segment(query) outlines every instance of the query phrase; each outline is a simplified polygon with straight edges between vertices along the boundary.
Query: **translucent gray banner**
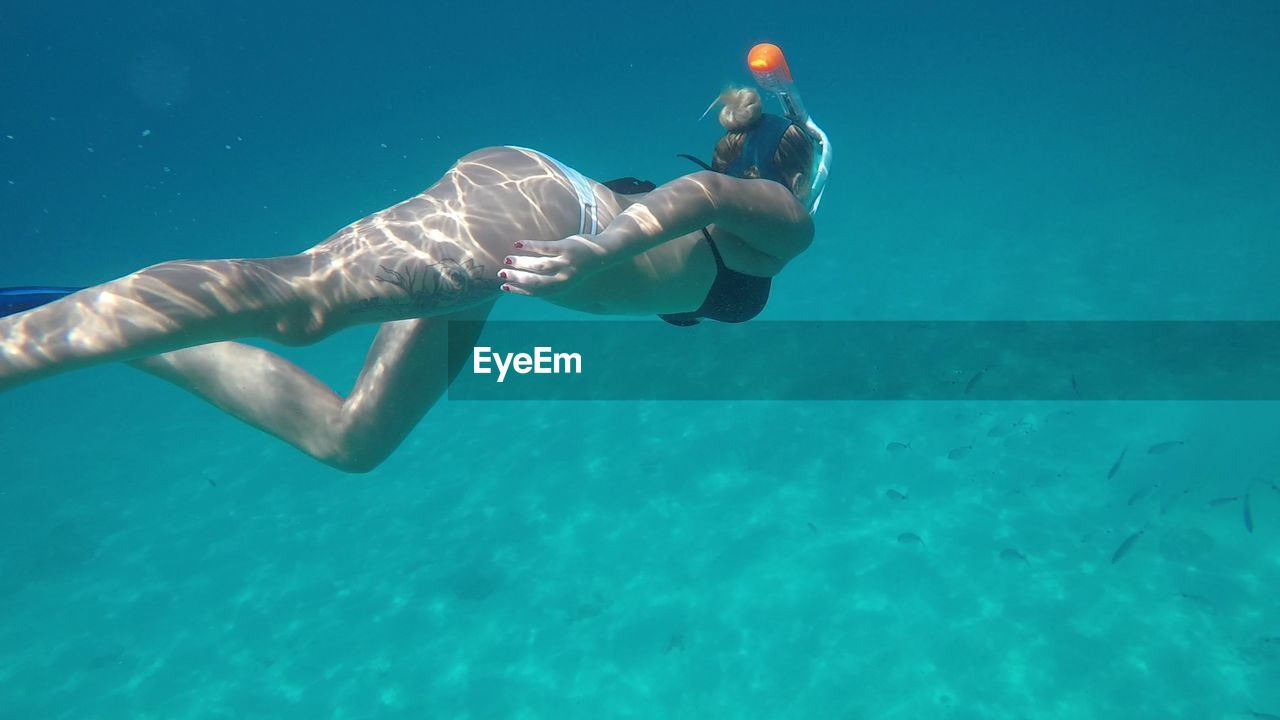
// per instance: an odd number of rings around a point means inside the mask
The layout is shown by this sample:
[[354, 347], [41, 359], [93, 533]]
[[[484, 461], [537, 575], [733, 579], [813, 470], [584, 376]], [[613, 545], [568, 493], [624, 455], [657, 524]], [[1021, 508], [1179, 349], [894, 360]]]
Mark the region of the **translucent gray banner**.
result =
[[487, 322], [477, 342], [475, 323], [450, 323], [450, 371], [457, 376], [448, 393], [451, 400], [1081, 400], [1257, 400], [1280, 400], [1280, 321], [1146, 322], [752, 322], [736, 325], [705, 323], [684, 329], [656, 321], [589, 321], [585, 322]]

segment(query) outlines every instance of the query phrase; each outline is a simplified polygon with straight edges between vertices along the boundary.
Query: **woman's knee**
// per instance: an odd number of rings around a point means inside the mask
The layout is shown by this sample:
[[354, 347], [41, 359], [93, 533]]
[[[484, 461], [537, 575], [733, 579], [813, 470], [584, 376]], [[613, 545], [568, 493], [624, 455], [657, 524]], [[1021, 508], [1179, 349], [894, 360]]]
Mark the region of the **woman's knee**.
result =
[[357, 474], [365, 474], [374, 470], [386, 460], [390, 453], [370, 448], [351, 446], [341, 442], [338, 448], [323, 459], [328, 465], [346, 473]]
[[326, 423], [329, 433], [325, 443], [325, 449], [320, 458], [329, 465], [344, 472], [359, 474], [371, 472], [390, 456], [399, 444], [351, 414], [349, 407], [339, 416]]

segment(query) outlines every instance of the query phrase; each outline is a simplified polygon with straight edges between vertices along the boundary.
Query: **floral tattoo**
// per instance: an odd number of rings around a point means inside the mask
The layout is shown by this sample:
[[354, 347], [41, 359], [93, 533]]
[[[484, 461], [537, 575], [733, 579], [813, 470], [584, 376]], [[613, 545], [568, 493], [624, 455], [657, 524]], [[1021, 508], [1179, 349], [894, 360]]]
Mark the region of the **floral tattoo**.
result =
[[454, 305], [469, 300], [479, 298], [496, 290], [498, 282], [485, 279], [485, 267], [471, 259], [462, 260], [444, 259], [439, 262], [416, 267], [396, 269], [384, 265], [380, 266], [376, 279], [396, 287], [402, 294], [398, 297], [372, 297], [360, 301], [354, 312], [367, 312], [390, 306], [409, 306], [426, 311]]

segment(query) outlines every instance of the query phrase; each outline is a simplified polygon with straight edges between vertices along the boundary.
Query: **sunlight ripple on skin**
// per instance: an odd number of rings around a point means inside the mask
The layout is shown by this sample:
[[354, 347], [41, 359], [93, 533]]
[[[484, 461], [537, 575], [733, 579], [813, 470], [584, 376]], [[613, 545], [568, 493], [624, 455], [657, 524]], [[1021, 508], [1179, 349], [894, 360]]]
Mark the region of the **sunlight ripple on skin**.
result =
[[[539, 154], [510, 148], [488, 148], [463, 157], [440, 180], [420, 194], [347, 226], [324, 242], [289, 258], [168, 262], [146, 268], [93, 290], [0, 323], [0, 376], [6, 367], [19, 374], [56, 365], [68, 370], [97, 361], [126, 360], [197, 344], [239, 337], [263, 337], [293, 344], [312, 342], [348, 325], [430, 315], [498, 296], [500, 283], [495, 273], [510, 250], [510, 226], [519, 227], [521, 239], [558, 240], [579, 212], [571, 180]], [[602, 206], [602, 220], [617, 214], [621, 208]]]

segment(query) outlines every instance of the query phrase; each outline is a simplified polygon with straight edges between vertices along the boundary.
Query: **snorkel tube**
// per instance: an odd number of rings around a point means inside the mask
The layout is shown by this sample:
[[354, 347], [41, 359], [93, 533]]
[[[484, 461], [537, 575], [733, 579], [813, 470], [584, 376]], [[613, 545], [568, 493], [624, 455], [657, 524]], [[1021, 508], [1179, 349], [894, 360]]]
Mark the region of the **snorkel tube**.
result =
[[811, 175], [812, 179], [808, 211], [811, 215], [816, 212], [822, 196], [830, 169], [832, 149], [827, 136], [810, 117], [797, 91], [788, 65], [780, 48], [773, 44], [761, 43], [753, 47], [748, 55], [748, 66], [759, 86], [777, 96], [781, 102], [786, 116], [806, 131], [820, 147], [820, 153], [817, 153]]

